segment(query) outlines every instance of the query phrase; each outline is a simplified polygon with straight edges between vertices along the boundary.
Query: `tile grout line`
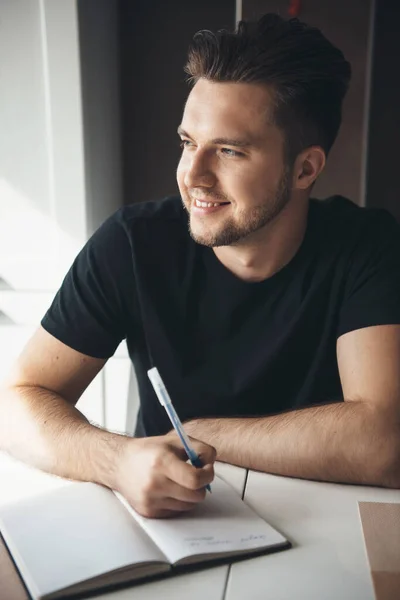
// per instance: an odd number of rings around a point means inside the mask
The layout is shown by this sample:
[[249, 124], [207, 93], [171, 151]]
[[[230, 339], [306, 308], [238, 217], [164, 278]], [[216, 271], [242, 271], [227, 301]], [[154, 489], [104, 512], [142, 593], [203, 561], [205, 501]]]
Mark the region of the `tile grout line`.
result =
[[241, 498], [243, 502], [245, 496], [247, 483], [248, 479], [249, 471], [249, 469], [246, 469], [246, 473], [244, 483], [242, 496]]
[[[222, 600], [226, 600], [226, 594], [228, 586], [231, 573], [231, 569], [232, 565], [230, 564], [229, 563], [224, 587], [223, 591]], [[244, 483], [242, 497], [241, 495], [242, 502], [244, 499], [248, 479], [249, 471], [250, 470], [246, 469], [246, 473]]]
[[231, 572], [231, 564], [229, 564], [224, 587], [223, 591], [222, 600], [225, 600], [230, 576]]

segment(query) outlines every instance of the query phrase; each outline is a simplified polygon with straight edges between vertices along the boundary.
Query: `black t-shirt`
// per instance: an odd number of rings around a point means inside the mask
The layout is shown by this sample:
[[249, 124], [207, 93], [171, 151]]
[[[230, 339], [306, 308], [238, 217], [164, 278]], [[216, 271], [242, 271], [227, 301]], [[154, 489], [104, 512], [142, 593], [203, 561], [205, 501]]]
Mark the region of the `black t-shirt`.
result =
[[188, 234], [187, 216], [178, 197], [121, 208], [97, 230], [76, 258], [42, 323], [45, 329], [68, 346], [93, 357], [109, 358], [124, 337], [137, 375], [141, 403], [138, 434], [157, 435], [170, 430], [170, 423], [153, 390], [146, 373], [150, 367], [157, 366], [182, 420], [205, 416], [237, 416], [266, 415], [315, 404], [343, 399], [336, 356], [336, 339], [349, 331], [375, 325], [400, 323], [400, 228], [387, 211], [360, 208], [339, 196], [324, 201], [310, 200], [307, 229], [302, 245], [292, 260], [272, 277], [260, 282], [245, 282], [237, 278], [219, 262], [212, 249], [196, 244]]

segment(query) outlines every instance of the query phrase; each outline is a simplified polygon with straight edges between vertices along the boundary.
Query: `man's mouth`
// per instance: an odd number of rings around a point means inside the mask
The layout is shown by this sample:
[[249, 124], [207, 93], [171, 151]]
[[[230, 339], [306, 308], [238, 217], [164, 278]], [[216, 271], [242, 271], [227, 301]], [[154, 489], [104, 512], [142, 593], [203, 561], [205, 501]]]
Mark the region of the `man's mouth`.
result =
[[217, 211], [230, 204], [229, 202], [210, 202], [210, 201], [194, 199], [193, 202], [193, 208], [196, 212], [200, 212], [204, 214]]

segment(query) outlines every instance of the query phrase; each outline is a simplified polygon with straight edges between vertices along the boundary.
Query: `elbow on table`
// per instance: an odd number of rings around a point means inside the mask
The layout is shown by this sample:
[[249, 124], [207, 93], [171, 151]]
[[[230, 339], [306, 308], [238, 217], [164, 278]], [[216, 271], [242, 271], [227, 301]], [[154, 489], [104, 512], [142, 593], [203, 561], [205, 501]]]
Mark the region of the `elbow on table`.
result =
[[400, 489], [400, 430], [395, 434], [397, 435], [387, 437], [384, 444], [376, 452], [376, 456], [373, 462], [377, 463], [375, 469], [375, 474], [376, 484], [387, 488]]

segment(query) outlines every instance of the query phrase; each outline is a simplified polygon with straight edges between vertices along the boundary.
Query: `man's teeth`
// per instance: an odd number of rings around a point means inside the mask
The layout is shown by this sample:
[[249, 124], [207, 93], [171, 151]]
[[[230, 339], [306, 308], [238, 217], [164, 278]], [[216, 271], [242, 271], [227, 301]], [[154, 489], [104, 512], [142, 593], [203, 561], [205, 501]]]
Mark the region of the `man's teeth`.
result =
[[203, 208], [210, 207], [215, 207], [220, 206], [220, 203], [202, 202], [196, 199], [195, 200], [195, 205], [198, 207], [205, 207]]

